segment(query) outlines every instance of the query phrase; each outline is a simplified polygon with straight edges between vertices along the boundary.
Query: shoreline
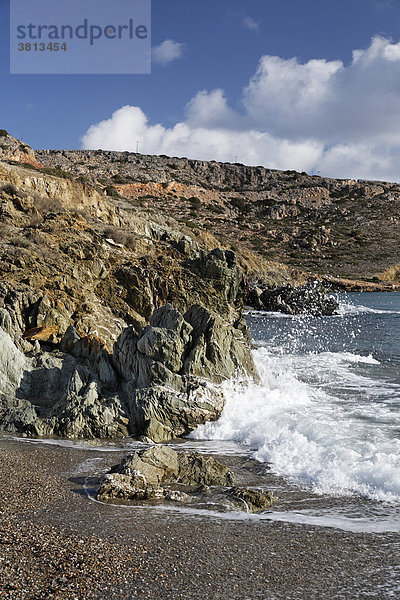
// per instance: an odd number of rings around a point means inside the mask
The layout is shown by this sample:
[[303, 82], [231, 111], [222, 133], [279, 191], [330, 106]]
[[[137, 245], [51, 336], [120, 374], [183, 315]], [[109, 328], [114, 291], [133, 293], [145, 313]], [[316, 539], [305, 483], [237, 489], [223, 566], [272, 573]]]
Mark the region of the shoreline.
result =
[[119, 460], [119, 452], [101, 453], [52, 445], [32, 444], [0, 437], [1, 460], [0, 497], [2, 560], [0, 564], [0, 598], [28, 600], [51, 598], [75, 599], [133, 598], [154, 600], [165, 597], [175, 600], [299, 599], [367, 598], [388, 598], [395, 587], [396, 554], [400, 546], [400, 534], [352, 533], [330, 528], [268, 521], [251, 522], [199, 517], [194, 518], [146, 508], [125, 510], [121, 507], [90, 502], [83, 489], [84, 478]]
[[400, 292], [400, 284], [396, 282], [384, 281], [371, 281], [359, 279], [353, 279], [329, 276], [330, 275], [323, 275], [319, 277], [321, 281], [331, 285], [334, 291], [352, 292], [361, 292], [365, 293], [380, 292]]

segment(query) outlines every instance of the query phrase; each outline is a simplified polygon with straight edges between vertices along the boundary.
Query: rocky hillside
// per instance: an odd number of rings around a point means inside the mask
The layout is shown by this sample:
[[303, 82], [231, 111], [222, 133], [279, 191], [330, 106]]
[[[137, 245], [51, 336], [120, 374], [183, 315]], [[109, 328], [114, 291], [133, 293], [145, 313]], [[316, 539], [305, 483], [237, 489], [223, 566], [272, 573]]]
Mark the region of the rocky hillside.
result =
[[0, 135], [0, 366], [0, 429], [41, 436], [91, 437], [148, 436], [158, 442], [190, 432], [197, 424], [219, 417], [225, 400], [218, 383], [239, 373], [256, 376], [250, 352], [250, 340], [242, 314], [246, 280], [233, 251], [218, 247], [218, 241], [207, 233], [194, 239], [184, 233], [178, 221], [113, 194], [99, 185], [82, 182], [55, 168], [42, 166], [31, 149], [22, 150], [20, 142], [7, 135]]
[[67, 173], [80, 181], [99, 186], [109, 194], [127, 199], [133, 208], [140, 208], [173, 217], [196, 235], [200, 232], [211, 232], [221, 244], [230, 247], [244, 257], [251, 270], [251, 257], [258, 256], [270, 262], [282, 263], [294, 269], [342, 278], [369, 280], [380, 277], [396, 281], [390, 274], [399, 262], [400, 185], [380, 182], [330, 179], [291, 171], [280, 171], [234, 164], [198, 161], [166, 156], [148, 156], [126, 152], [88, 151], [59, 151], [43, 150], [36, 152], [36, 157], [46, 166]]
[[[374, 277], [385, 269], [390, 289], [397, 276], [397, 215], [399, 198], [397, 185], [335, 181], [257, 168], [120, 153], [36, 151], [0, 130], [0, 430], [43, 436], [90, 437], [144, 436], [162, 442], [187, 433], [200, 423], [218, 418], [226, 401], [219, 383], [234, 376], [257, 377], [250, 351], [250, 339], [242, 314], [244, 302], [254, 300], [252, 306], [297, 314], [303, 305], [310, 314], [332, 314], [336, 307], [311, 283], [296, 291], [289, 285], [275, 292], [270, 286], [305, 283], [317, 274]], [[356, 201], [362, 208], [354, 213]]]

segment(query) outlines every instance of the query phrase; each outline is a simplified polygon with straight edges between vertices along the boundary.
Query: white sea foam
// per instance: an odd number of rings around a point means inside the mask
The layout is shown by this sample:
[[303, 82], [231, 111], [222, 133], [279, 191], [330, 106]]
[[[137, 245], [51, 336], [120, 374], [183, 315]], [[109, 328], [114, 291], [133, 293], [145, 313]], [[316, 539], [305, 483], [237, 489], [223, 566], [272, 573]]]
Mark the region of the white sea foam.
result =
[[370, 307], [343, 302], [339, 302], [339, 306], [337, 312], [339, 316], [347, 316], [367, 314], [386, 314], [390, 315], [400, 314], [400, 312], [391, 310], [378, 309]]
[[[373, 308], [359, 304], [354, 304], [340, 300], [336, 313], [337, 314], [332, 317], [355, 316], [366, 314], [387, 315], [399, 315], [400, 311]], [[311, 317], [308, 315], [291, 315], [279, 312], [249, 309], [245, 311], [245, 315], [255, 318], [259, 317], [259, 318], [263, 317], [283, 319], [306, 319]]]
[[[254, 358], [261, 377], [261, 384], [230, 382], [224, 384], [227, 402], [221, 418], [216, 422], [203, 425], [191, 435], [198, 439], [231, 440], [252, 447], [254, 458], [270, 463], [275, 473], [310, 486], [315, 493], [338, 495], [359, 494], [375, 500], [400, 502], [400, 441], [398, 433], [398, 408], [400, 397], [400, 385], [381, 382], [368, 377], [355, 367], [380, 364], [372, 356], [357, 356], [348, 352], [311, 354], [305, 356], [287, 355], [276, 356], [265, 347], [254, 350]], [[379, 403], [373, 402], [379, 394]]]

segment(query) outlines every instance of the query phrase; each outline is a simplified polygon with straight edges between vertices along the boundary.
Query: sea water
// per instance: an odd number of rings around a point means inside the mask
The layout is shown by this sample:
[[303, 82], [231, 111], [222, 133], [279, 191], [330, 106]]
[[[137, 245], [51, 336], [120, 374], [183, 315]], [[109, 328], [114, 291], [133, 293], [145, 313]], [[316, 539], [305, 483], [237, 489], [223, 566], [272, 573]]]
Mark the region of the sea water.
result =
[[[175, 448], [256, 460], [267, 479], [267, 486], [280, 497], [274, 510], [256, 515], [185, 507], [163, 506], [158, 509], [193, 518], [245, 519], [251, 521], [277, 520], [313, 526], [331, 527], [354, 532], [400, 532], [400, 293], [362, 293], [339, 296], [339, 315], [323, 318], [291, 317], [278, 313], [248, 311], [246, 315], [254, 346], [253, 355], [260, 377], [259, 383], [241, 379], [224, 382], [226, 405], [219, 420], [197, 428], [186, 441], [181, 441]], [[101, 454], [83, 461], [77, 472], [99, 477], [104, 472], [102, 455], [140, 449], [144, 445], [133, 440], [117, 442], [74, 442], [63, 440], [21, 440], [33, 444], [54, 444]], [[89, 497], [94, 501], [94, 493], [88, 492]]]
[[290, 484], [325, 498], [342, 498], [341, 502], [325, 511], [300, 510], [270, 514], [270, 518], [312, 523], [319, 522], [341, 524], [347, 528], [368, 530], [368, 521], [375, 521], [372, 530], [400, 530], [399, 514], [400, 502], [400, 293], [361, 293], [340, 296], [339, 315], [325, 318], [289, 317], [281, 314], [249, 311], [246, 316], [255, 347], [252, 354], [260, 376], [259, 384], [243, 381], [231, 381], [224, 384], [227, 402], [219, 421], [199, 427], [191, 436], [197, 439], [237, 442], [254, 458], [268, 465], [272, 473], [282, 477]]

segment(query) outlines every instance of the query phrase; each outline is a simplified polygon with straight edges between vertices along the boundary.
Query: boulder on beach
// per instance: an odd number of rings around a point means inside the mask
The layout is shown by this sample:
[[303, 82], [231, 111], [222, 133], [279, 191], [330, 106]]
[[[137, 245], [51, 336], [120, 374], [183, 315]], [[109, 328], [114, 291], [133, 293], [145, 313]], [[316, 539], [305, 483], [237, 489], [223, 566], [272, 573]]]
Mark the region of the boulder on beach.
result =
[[267, 491], [260, 489], [253, 489], [242, 487], [232, 487], [229, 493], [231, 500], [238, 509], [253, 513], [266, 510], [272, 507], [278, 499], [271, 491]]
[[224, 464], [212, 457], [195, 452], [177, 451], [167, 446], [159, 445], [125, 455], [121, 462], [102, 478], [96, 497], [99, 501], [106, 502], [114, 501], [131, 502], [147, 500], [167, 500], [177, 502], [189, 502], [194, 498], [203, 495], [210, 496], [210, 490], [217, 488], [219, 495], [232, 510], [243, 510], [247, 512], [256, 512], [270, 508], [277, 499], [272, 492], [235, 486], [235, 477], [232, 471]]

